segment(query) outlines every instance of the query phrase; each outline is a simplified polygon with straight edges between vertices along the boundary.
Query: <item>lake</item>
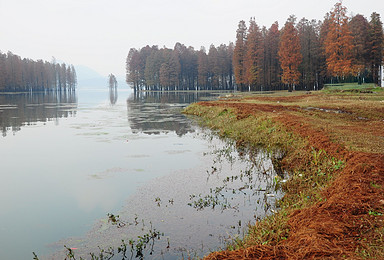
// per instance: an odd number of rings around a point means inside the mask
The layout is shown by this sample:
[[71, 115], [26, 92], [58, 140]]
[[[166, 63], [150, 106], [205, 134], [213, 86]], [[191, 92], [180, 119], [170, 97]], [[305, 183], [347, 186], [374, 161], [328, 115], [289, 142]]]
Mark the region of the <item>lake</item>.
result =
[[[33, 251], [42, 259], [63, 259], [68, 250], [64, 246], [72, 248], [76, 256], [87, 256], [91, 252], [99, 253], [99, 248], [118, 247], [123, 239], [137, 246], [142, 236], [157, 234], [156, 239], [149, 240], [142, 257], [162, 259], [178, 259], [190, 256], [200, 256], [223, 247], [232, 239], [244, 235], [246, 225], [270, 213], [274, 206], [274, 202], [281, 194], [274, 186], [274, 178], [277, 174], [268, 155], [262, 151], [239, 153], [231, 141], [219, 139], [213, 132], [198, 125], [197, 120], [181, 114], [182, 109], [192, 102], [216, 98], [218, 93], [179, 92], [175, 93], [134, 93], [130, 90], [82, 89], [75, 92], [36, 94], [0, 94], [0, 120], [2, 132], [0, 139], [0, 259], [33, 259]], [[137, 256], [137, 250], [127, 249], [127, 255]], [[112, 219], [106, 214], [112, 214], [119, 217]]]

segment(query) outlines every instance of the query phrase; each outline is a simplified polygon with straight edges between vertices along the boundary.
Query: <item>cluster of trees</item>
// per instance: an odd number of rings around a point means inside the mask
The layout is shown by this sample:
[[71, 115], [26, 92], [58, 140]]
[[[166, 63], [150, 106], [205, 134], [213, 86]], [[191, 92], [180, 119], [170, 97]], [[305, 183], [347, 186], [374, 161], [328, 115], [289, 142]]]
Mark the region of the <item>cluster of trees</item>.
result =
[[66, 65], [65, 63], [59, 64], [54, 60], [51, 62], [40, 60], [35, 61], [30, 59], [23, 58], [10, 52], [6, 54], [0, 53], [0, 92], [9, 91], [49, 91], [74, 90], [77, 84], [77, 78], [75, 69], [73, 65]]
[[141, 49], [130, 49], [126, 62], [126, 81], [136, 90], [144, 89], [148, 90], [233, 89], [236, 85], [239, 90], [253, 90], [302, 89], [320, 89], [326, 83], [334, 83], [344, 81], [372, 82], [381, 85], [380, 74], [383, 61], [384, 41], [383, 26], [378, 13], [372, 13], [369, 21], [364, 16], [359, 14], [352, 17], [347, 16], [346, 9], [341, 2], [336, 3], [331, 12], [326, 14], [323, 21], [311, 20], [303, 18], [297, 23], [295, 16], [290, 16], [281, 30], [277, 22], [273, 23], [270, 28], [260, 27], [252, 17], [248, 27], [244, 21], [240, 21], [237, 30], [235, 44], [215, 46], [211, 45], [208, 52], [203, 47], [198, 51], [179, 43], [172, 49], [147, 46]]
[[126, 64], [126, 81], [136, 90], [178, 90], [229, 89], [233, 89], [233, 72], [232, 59], [234, 46], [231, 42], [228, 46], [223, 44], [217, 47], [211, 45], [207, 53], [203, 46], [198, 52], [192, 47], [187, 47], [180, 43], [176, 43], [173, 49], [163, 48], [159, 49], [158, 46], [147, 46], [140, 49], [131, 48], [127, 57]]
[[248, 30], [244, 21], [240, 21], [237, 31], [233, 60], [235, 78], [240, 90], [260, 90], [279, 89], [287, 87], [290, 91], [295, 88], [306, 89], [320, 89], [324, 83], [332, 83], [338, 81], [345, 81], [372, 82], [380, 86], [380, 73], [383, 60], [384, 43], [383, 26], [378, 13], [372, 13], [369, 21], [363, 16], [358, 14], [352, 17], [346, 16], [346, 8], [338, 1], [330, 13], [327, 13], [323, 21], [301, 19], [297, 24], [295, 16], [290, 16], [280, 31], [276, 22], [268, 29], [259, 27], [252, 17], [249, 23]]

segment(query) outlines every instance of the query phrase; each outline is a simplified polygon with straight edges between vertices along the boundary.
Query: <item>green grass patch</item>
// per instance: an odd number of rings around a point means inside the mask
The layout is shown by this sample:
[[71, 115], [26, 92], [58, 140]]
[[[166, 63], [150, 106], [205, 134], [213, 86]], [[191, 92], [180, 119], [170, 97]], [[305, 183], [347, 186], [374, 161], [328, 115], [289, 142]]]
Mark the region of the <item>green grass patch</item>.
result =
[[325, 84], [323, 90], [322, 88], [322, 92], [329, 93], [339, 93], [337, 92], [346, 93], [374, 93], [383, 91], [383, 88], [378, 87], [373, 83], [367, 83], [359, 85], [358, 83], [344, 83], [342, 84]]
[[375, 88], [375, 84], [373, 83], [365, 83], [360, 85], [357, 83], [342, 83], [338, 84], [326, 84], [324, 85], [324, 89], [342, 90], [359, 89]]

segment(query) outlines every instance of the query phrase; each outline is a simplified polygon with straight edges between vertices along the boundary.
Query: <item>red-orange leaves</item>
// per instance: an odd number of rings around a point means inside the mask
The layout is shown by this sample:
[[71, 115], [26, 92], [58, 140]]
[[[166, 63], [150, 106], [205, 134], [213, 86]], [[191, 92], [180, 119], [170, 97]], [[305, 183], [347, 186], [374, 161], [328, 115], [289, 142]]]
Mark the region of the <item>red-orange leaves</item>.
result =
[[333, 11], [331, 11], [330, 16], [329, 30], [326, 38], [324, 43], [325, 47], [326, 59], [328, 73], [332, 76], [343, 77], [356, 74], [357, 70], [352, 62], [353, 56], [353, 37], [349, 29], [348, 22], [348, 18], [346, 15], [346, 7], [342, 6], [341, 1], [335, 4]]
[[298, 68], [302, 60], [300, 41], [298, 36], [298, 32], [294, 25], [294, 17], [290, 17], [285, 24], [284, 29], [283, 27], [282, 32], [278, 54], [280, 59], [281, 67], [283, 71], [282, 76], [282, 83], [287, 84], [289, 88], [289, 91], [291, 91], [293, 86], [299, 82], [300, 74]]

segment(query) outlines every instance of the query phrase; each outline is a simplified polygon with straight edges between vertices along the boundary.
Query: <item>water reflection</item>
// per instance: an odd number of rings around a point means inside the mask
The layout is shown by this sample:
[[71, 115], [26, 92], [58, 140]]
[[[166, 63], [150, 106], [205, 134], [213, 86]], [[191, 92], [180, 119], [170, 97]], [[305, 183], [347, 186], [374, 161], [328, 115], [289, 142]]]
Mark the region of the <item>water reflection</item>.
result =
[[11, 130], [14, 134], [18, 131], [20, 131], [22, 126], [29, 125], [33, 125], [39, 122], [45, 122], [55, 120], [56, 125], [59, 123], [58, 118], [71, 117], [76, 115], [77, 101], [77, 94], [73, 91], [64, 91], [62, 92], [32, 93], [4, 94], [0, 94], [0, 125], [3, 137], [5, 137]]
[[[123, 238], [127, 243], [131, 238], [140, 243], [138, 236], [143, 237], [156, 229], [165, 233], [155, 244], [153, 256], [145, 252], [147, 259], [177, 259], [203, 255], [211, 250], [222, 248], [230, 237], [242, 236], [243, 227], [256, 216], [261, 217], [270, 212], [270, 208], [261, 203], [266, 199], [271, 206], [278, 195], [272, 196], [275, 172], [270, 169], [271, 163], [269, 159], [263, 165], [260, 177], [257, 168], [238, 155], [234, 147], [211, 135], [209, 131], [198, 127], [179, 112], [189, 103], [214, 97], [207, 93], [132, 93], [118, 88], [119, 98], [104, 88], [100, 90], [77, 90], [79, 104], [76, 95], [24, 94], [9, 96], [0, 95], [2, 99], [0, 117], [3, 122], [11, 123], [9, 118], [16, 115], [20, 119], [19, 126], [66, 116], [77, 116], [60, 121], [60, 125], [36, 123], [35, 127], [24, 127], [22, 133], [6, 138], [0, 138], [1, 144], [0, 156], [3, 160], [1, 169], [0, 198], [2, 209], [0, 213], [0, 259], [27, 259], [34, 250], [41, 259], [63, 259], [63, 244], [76, 249], [76, 255], [89, 259], [89, 252], [100, 252], [98, 247], [119, 246]], [[198, 198], [220, 198], [215, 207], [194, 208], [188, 205], [193, 194]], [[105, 218], [108, 212], [118, 214], [126, 225], [119, 228]], [[57, 249], [57, 256], [44, 258], [39, 256], [54, 254]], [[73, 237], [63, 241], [53, 242], [65, 237]], [[220, 194], [211, 192], [223, 187]], [[256, 160], [257, 155], [248, 157]], [[228, 209], [221, 210], [226, 204]], [[77, 236], [83, 236], [78, 239], [72, 239]], [[84, 233], [92, 227], [88, 234]], [[24, 163], [20, 164], [21, 157]]]
[[[78, 257], [84, 257], [91, 252], [95, 253], [100, 252], [99, 246], [105, 249], [123, 247], [121, 243], [129, 243], [127, 250], [127, 259], [175, 259], [198, 258], [205, 255], [210, 251], [224, 249], [229, 241], [244, 236], [247, 226], [268, 215], [276, 209], [275, 201], [283, 195], [276, 185], [276, 179], [280, 178], [274, 168], [271, 155], [262, 150], [238, 150], [235, 143], [222, 141], [208, 131], [197, 129], [194, 133], [183, 136], [194, 135], [195, 141], [203, 139], [208, 141], [209, 145], [200, 159], [200, 163], [194, 167], [180, 171], [171, 171], [169, 175], [154, 179], [143, 186], [129, 198], [123, 210], [116, 214], [117, 218], [104, 219], [98, 222], [85, 238], [77, 238], [61, 241], [57, 245], [65, 244], [74, 248], [79, 248], [75, 252]], [[137, 247], [146, 236], [148, 247]], [[156, 230], [162, 234], [154, 240], [150, 240]], [[53, 259], [61, 259], [65, 252], [57, 253]], [[123, 259], [119, 254], [115, 259]]]
[[193, 102], [203, 99], [208, 99], [213, 97], [213, 93], [187, 92], [135, 92], [127, 101], [128, 120], [131, 128], [134, 133], [142, 132], [146, 134], [157, 134], [171, 132], [176, 132], [177, 136], [181, 136], [194, 131], [188, 119], [180, 113], [184, 107]]

